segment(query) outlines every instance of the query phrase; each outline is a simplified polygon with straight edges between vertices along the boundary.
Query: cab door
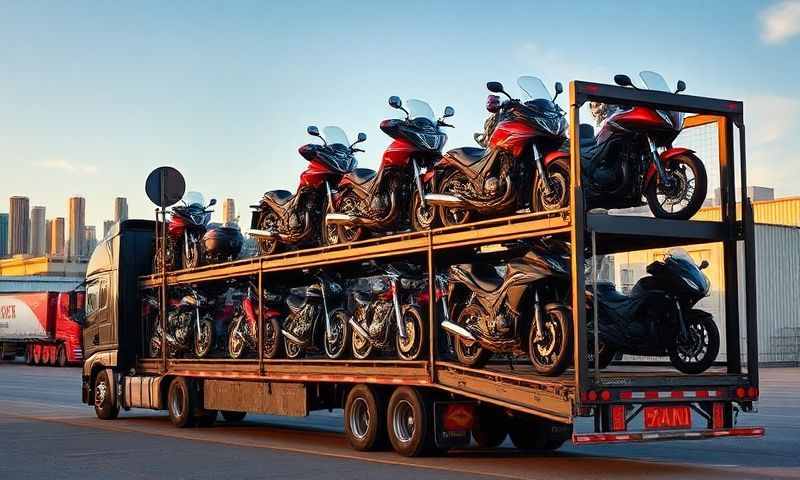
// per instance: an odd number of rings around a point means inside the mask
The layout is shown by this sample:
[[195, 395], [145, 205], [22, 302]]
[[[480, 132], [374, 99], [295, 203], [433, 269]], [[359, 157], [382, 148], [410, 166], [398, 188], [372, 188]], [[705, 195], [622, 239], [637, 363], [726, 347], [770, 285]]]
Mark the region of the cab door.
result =
[[110, 275], [100, 275], [87, 282], [86, 288], [85, 321], [83, 332], [84, 358], [87, 358], [96, 352], [116, 348], [113, 326], [112, 309], [109, 301]]

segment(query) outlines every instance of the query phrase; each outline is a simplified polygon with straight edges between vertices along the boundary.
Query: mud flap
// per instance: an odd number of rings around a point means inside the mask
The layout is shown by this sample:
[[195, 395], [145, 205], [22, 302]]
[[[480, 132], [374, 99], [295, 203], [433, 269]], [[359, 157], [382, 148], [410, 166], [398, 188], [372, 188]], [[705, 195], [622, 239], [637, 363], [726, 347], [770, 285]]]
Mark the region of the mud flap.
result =
[[434, 437], [435, 443], [438, 448], [446, 448], [465, 447], [469, 445], [471, 438], [471, 430], [474, 425], [476, 402], [452, 401], [440, 401], [434, 403]]

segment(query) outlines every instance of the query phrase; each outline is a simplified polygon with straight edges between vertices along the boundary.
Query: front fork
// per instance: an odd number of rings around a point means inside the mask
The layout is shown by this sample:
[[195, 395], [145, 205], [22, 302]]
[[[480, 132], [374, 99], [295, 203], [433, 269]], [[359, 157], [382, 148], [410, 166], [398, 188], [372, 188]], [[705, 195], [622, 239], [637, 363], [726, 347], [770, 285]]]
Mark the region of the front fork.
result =
[[543, 189], [546, 194], [551, 194], [552, 192], [549, 179], [546, 175], [545, 169], [543, 163], [543, 158], [540, 153], [535, 143], [532, 146], [534, 162], [539, 176], [542, 180]]
[[331, 188], [329, 183], [326, 179], [325, 184], [326, 192], [328, 203], [328, 204], [327, 208], [328, 212], [333, 212], [333, 201]]
[[534, 291], [534, 324], [536, 329], [536, 333], [535, 337], [533, 341], [536, 342], [543, 340], [543, 333], [544, 329], [543, 322], [543, 314], [544, 316], [543, 308], [540, 301], [538, 291]]
[[326, 336], [329, 340], [331, 337], [332, 328], [330, 319], [329, 312], [326, 295], [326, 283], [321, 279], [319, 279], [321, 287], [321, 293], [323, 302], [323, 306], [325, 318]]
[[415, 159], [412, 158], [412, 166], [413, 166], [415, 182], [417, 187], [418, 193], [420, 199], [420, 203], [423, 208], [427, 208], [424, 192], [421, 179], [421, 175], [419, 167]]
[[672, 188], [672, 178], [668, 176], [666, 172], [660, 157], [657, 147], [651, 137], [647, 136], [648, 145], [649, 147], [652, 159], [660, 180], [662, 184], [665, 188]]
[[403, 340], [407, 339], [407, 333], [405, 325], [402, 319], [402, 315], [399, 300], [399, 296], [397, 290], [397, 279], [392, 278], [391, 282], [393, 306], [399, 335]]

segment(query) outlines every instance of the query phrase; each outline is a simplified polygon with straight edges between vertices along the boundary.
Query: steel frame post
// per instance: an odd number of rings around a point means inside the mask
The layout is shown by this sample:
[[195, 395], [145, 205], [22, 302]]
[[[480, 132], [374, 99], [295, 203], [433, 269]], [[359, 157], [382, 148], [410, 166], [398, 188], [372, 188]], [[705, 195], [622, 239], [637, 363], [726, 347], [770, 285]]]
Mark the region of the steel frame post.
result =
[[263, 269], [263, 258], [259, 257], [258, 280], [258, 314], [257, 337], [258, 345], [257, 350], [259, 370], [259, 375], [264, 375], [263, 342], [263, 278], [264, 274]]
[[435, 268], [433, 256], [433, 248], [432, 235], [429, 230], [427, 234], [428, 242], [427, 254], [428, 272], [428, 279], [429, 301], [428, 311], [429, 325], [429, 348], [430, 370], [430, 380], [432, 384], [436, 381], [436, 361], [438, 346], [438, 322], [435, 313], [436, 297], [435, 274]]
[[[741, 178], [741, 213], [743, 229], [745, 290], [749, 292], [754, 292], [757, 284], [755, 258], [755, 248], [754, 215], [751, 199], [747, 195], [745, 126], [741, 115], [735, 122], [739, 132], [739, 143]], [[747, 372], [750, 384], [757, 387], [759, 383], [758, 360], [759, 362], [758, 345], [757, 314], [757, 300], [751, 295], [745, 295], [746, 332], [747, 340]]]
[[580, 146], [579, 131], [580, 119], [579, 110], [585, 101], [583, 94], [579, 98], [575, 80], [569, 83], [570, 161], [571, 182], [570, 195], [570, 235], [572, 251], [571, 258], [572, 295], [572, 312], [574, 332], [574, 365], [576, 389], [580, 393], [576, 399], [577, 406], [581, 405], [581, 394], [588, 386], [586, 331], [585, 291], [584, 266], [584, 250], [585, 216], [581, 182]]
[[727, 356], [727, 369], [729, 374], [741, 374], [741, 356], [739, 339], [740, 335], [739, 326], [737, 244], [738, 235], [736, 218], [735, 177], [735, 169], [733, 159], [732, 120], [728, 116], [718, 124], [721, 198], [721, 219], [725, 226], [727, 233], [723, 246], [725, 309], [725, 340]]

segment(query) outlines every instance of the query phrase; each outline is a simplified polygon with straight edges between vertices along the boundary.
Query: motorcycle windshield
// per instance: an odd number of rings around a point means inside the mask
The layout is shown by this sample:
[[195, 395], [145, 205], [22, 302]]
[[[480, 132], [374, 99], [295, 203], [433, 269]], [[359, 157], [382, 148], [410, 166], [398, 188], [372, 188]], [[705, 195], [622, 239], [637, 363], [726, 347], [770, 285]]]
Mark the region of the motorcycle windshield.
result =
[[323, 135], [327, 144], [331, 145], [336, 144], [344, 145], [345, 147], [349, 147], [350, 143], [344, 131], [340, 127], [334, 126], [328, 126], [323, 128]]
[[675, 248], [668, 251], [665, 261], [666, 264], [670, 264], [674, 266], [678, 274], [687, 284], [691, 288], [704, 295], [710, 290], [710, 282], [698, 267], [693, 258], [683, 249], [679, 248]]
[[205, 207], [205, 202], [204, 197], [201, 193], [194, 191], [186, 192], [182, 200], [188, 206], [194, 206]]
[[656, 72], [650, 71], [642, 71], [639, 75], [642, 80], [647, 88], [647, 89], [668, 92], [672, 92], [668, 85], [663, 76]]
[[544, 84], [541, 79], [531, 76], [520, 76], [517, 81], [518, 85], [532, 100], [545, 99], [549, 101], [552, 99], [552, 96], [547, 88]]
[[436, 124], [436, 119], [432, 109], [429, 104], [423, 101], [415, 99], [408, 99], [405, 105], [409, 113], [409, 118], [413, 120], [419, 118], [424, 118]]

